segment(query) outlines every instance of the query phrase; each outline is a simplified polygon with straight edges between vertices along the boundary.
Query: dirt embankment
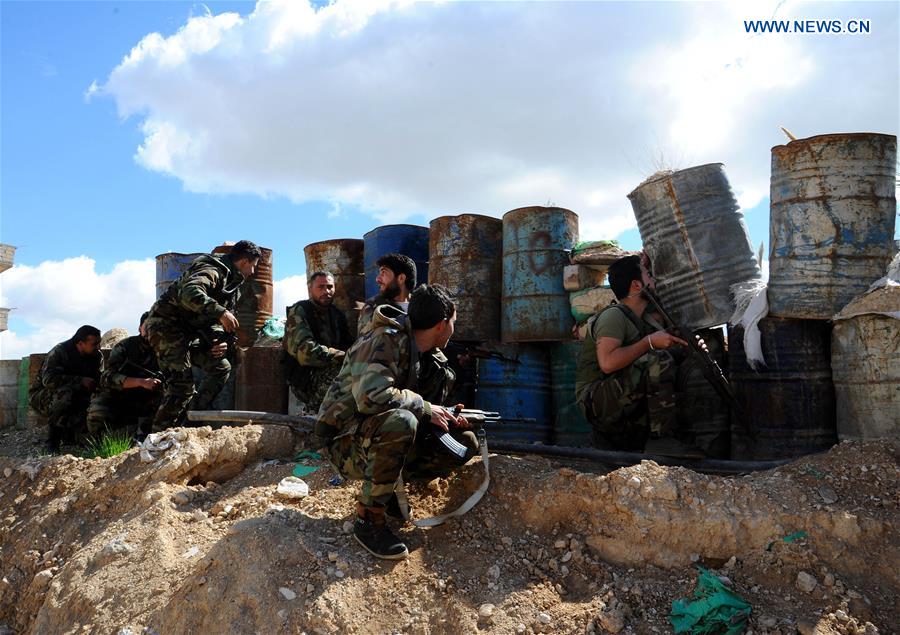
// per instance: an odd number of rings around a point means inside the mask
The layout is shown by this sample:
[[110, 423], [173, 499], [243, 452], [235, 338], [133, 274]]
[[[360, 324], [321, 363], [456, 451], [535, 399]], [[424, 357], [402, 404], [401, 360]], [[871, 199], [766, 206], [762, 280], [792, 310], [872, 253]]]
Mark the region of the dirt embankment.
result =
[[[0, 576], [0, 631], [19, 633], [457, 633], [481, 631], [492, 633], [671, 633], [668, 617], [673, 600], [691, 595], [699, 564], [712, 569], [754, 608], [750, 623], [753, 633], [892, 633], [900, 622], [900, 543], [897, 526], [900, 473], [895, 442], [843, 443], [824, 455], [805, 458], [778, 470], [737, 478], [708, 476], [647, 462], [601, 475], [536, 458], [491, 457], [492, 485], [484, 500], [464, 518], [430, 530], [403, 529], [412, 553], [406, 562], [380, 562], [365, 554], [347, 534], [356, 485], [330, 485], [333, 474], [325, 464], [307, 478], [311, 495], [295, 502], [278, 499], [275, 485], [294, 468], [295, 439], [283, 428], [250, 426], [213, 431], [204, 427], [187, 431], [181, 447], [150, 463], [142, 463], [136, 449], [113, 459], [0, 459]], [[457, 506], [481, 482], [482, 465], [476, 460], [455, 477], [411, 486], [411, 502], [418, 518]]]

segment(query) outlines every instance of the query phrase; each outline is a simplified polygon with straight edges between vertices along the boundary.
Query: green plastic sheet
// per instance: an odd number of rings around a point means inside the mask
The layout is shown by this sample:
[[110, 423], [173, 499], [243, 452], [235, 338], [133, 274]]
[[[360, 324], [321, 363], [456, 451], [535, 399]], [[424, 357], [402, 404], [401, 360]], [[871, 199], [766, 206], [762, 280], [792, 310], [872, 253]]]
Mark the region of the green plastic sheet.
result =
[[715, 576], [715, 575], [700, 567], [700, 572], [692, 599], [687, 598], [674, 601], [672, 605], [672, 611], [669, 618], [676, 634], [687, 633], [694, 635], [741, 635], [745, 630], [752, 609], [749, 604], [728, 588]]

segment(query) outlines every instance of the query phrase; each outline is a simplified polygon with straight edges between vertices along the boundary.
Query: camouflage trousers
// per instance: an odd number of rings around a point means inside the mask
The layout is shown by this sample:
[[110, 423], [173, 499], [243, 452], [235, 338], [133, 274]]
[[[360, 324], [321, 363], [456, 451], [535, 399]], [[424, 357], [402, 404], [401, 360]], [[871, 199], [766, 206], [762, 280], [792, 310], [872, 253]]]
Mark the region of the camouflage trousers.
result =
[[[415, 416], [410, 411], [403, 409], [394, 409], [367, 418], [361, 422], [355, 434], [335, 438], [328, 447], [329, 459], [340, 475], [346, 479], [363, 481], [358, 501], [366, 506], [384, 506], [391, 496], [401, 472], [406, 480], [430, 479], [449, 475], [459, 464], [435, 439], [434, 435], [423, 433]], [[474, 451], [478, 449], [478, 440], [472, 431], [453, 431], [453, 437]]]
[[307, 367], [310, 372], [306, 374], [306, 379], [302, 385], [294, 383], [290, 383], [290, 388], [299, 401], [303, 403], [313, 412], [317, 413], [328, 389], [340, 370], [344, 357], [334, 360], [321, 367]]
[[589, 386], [579, 403], [585, 416], [592, 426], [593, 443], [596, 448], [641, 452], [648, 438], [669, 436], [674, 433], [676, 426], [676, 414], [674, 390], [676, 367], [673, 357], [666, 351], [655, 350], [647, 353], [628, 366]]
[[151, 392], [140, 388], [133, 388], [119, 391], [102, 390], [93, 397], [87, 411], [87, 431], [92, 435], [96, 436], [104, 431], [119, 427], [132, 426], [137, 426], [139, 432], [146, 433], [150, 432], [150, 425], [155, 414], [159, 407], [162, 395], [160, 391]]
[[[149, 318], [145, 324], [149, 332], [149, 340], [157, 356], [158, 366], [166, 381], [166, 387], [152, 425], [153, 431], [159, 431], [172, 426], [183, 425], [188, 407], [198, 410], [209, 409], [213, 401], [227, 382], [231, 371], [231, 364], [227, 358], [214, 358], [209, 351], [190, 346], [192, 335], [164, 320]], [[195, 394], [192, 366], [200, 367], [206, 373]]]
[[90, 400], [90, 394], [86, 389], [65, 386], [55, 389], [44, 387], [32, 394], [29, 399], [30, 406], [48, 419], [48, 440], [52, 442], [67, 441], [71, 442], [76, 441], [78, 436], [84, 433], [86, 414]]

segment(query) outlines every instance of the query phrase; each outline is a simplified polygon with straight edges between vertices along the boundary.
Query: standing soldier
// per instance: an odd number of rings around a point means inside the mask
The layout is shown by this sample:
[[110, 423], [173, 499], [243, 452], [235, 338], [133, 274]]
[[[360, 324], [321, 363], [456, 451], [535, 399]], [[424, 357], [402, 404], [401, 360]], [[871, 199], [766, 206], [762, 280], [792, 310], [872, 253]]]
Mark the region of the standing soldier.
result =
[[447, 432], [469, 449], [468, 456], [477, 452], [478, 442], [467, 420], [438, 404], [429, 402], [416, 390], [419, 377], [418, 352], [445, 347], [453, 333], [456, 316], [455, 307], [446, 289], [439, 285], [423, 285], [412, 293], [407, 314], [389, 305], [380, 305], [375, 310], [371, 325], [351, 347], [337, 377], [330, 387], [320, 408], [315, 431], [324, 443], [330, 462], [344, 478], [362, 480], [353, 532], [356, 540], [377, 558], [396, 559], [408, 556], [407, 546], [394, 535], [385, 523], [385, 513], [399, 514], [395, 488], [401, 473], [410, 479], [443, 477], [459, 465], [458, 460], [443, 452], [434, 432]]
[[77, 330], [73, 337], [55, 346], [48, 354], [29, 389], [29, 405], [48, 418], [48, 437], [45, 448], [51, 452], [58, 451], [62, 441], [74, 442], [85, 426], [85, 417], [92, 393], [99, 382], [102, 360], [99, 348], [101, 333], [96, 327], [84, 325]]
[[415, 262], [407, 256], [395, 253], [389, 253], [378, 259], [376, 264], [380, 268], [376, 281], [380, 290], [378, 294], [367, 300], [360, 313], [358, 321], [358, 335], [362, 335], [364, 331], [371, 323], [376, 308], [383, 304], [389, 304], [405, 313], [407, 309], [410, 295], [416, 285], [417, 271]]
[[327, 390], [336, 375], [353, 340], [344, 314], [333, 305], [335, 285], [332, 273], [316, 270], [308, 279], [308, 299], [300, 301], [287, 309], [287, 318], [283, 340], [287, 369], [288, 382], [297, 398], [313, 412], [317, 412]]
[[[162, 401], [153, 421], [153, 431], [182, 424], [189, 405], [196, 410], [208, 409], [230, 375], [231, 365], [225, 355], [228, 349], [228, 343], [239, 324], [233, 312], [242, 282], [253, 275], [261, 255], [260, 249], [252, 242], [243, 239], [234, 245], [229, 254], [203, 255], [194, 260], [180, 278], [173, 282], [153, 306], [145, 323], [149, 340], [157, 356], [159, 366], [166, 384]], [[206, 373], [194, 397], [194, 383], [191, 370], [194, 364]]]
[[100, 388], [93, 398], [87, 412], [87, 428], [89, 433], [96, 437], [106, 429], [130, 424], [136, 419], [138, 424], [136, 438], [141, 439], [149, 432], [149, 424], [159, 405], [162, 389], [156, 355], [148, 340], [145, 325], [149, 312], [142, 314], [139, 326], [139, 335], [126, 338], [115, 345], [111, 351], [100, 382]]

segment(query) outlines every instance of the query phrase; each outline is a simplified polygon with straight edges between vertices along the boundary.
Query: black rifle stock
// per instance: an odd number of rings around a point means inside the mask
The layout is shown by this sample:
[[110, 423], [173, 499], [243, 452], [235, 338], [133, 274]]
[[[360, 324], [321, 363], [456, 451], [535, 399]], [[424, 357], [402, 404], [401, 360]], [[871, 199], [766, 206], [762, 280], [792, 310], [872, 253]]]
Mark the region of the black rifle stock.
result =
[[692, 332], [679, 326], [663, 307], [653, 291], [644, 286], [642, 294], [649, 302], [655, 311], [660, 314], [672, 334], [687, 341], [691, 349], [702, 361], [702, 369], [704, 376], [718, 394], [731, 408], [743, 429], [751, 438], [755, 437], [747, 414], [742, 405], [738, 400], [730, 383], [716, 360], [712, 358], [707, 350], [701, 346]]

